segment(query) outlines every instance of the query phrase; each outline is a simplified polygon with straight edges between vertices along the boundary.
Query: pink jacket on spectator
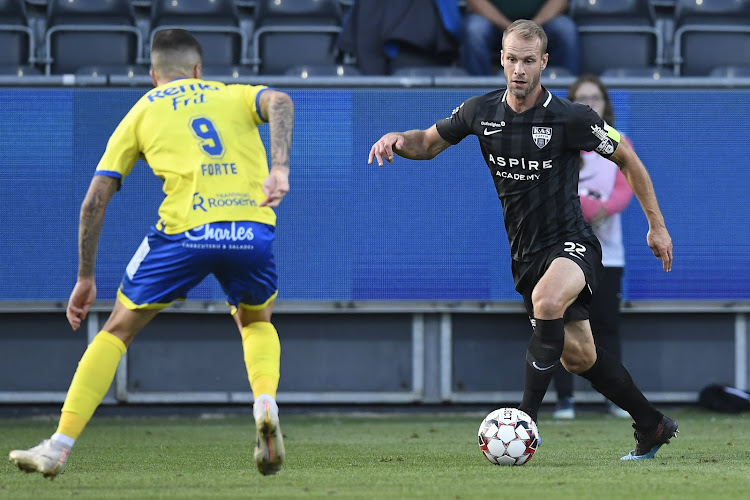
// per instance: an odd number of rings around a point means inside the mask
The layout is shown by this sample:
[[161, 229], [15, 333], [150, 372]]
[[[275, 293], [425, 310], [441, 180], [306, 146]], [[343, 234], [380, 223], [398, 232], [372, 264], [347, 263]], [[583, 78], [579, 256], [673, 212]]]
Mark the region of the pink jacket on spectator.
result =
[[584, 217], [590, 223], [602, 206], [606, 214], [605, 218], [592, 225], [598, 238], [601, 242], [603, 254], [603, 266], [608, 267], [624, 267], [624, 250], [622, 236], [621, 218], [620, 214], [628, 205], [633, 195], [627, 181], [615, 163], [602, 157], [594, 152], [582, 152], [582, 167], [579, 174], [579, 185], [578, 192]]

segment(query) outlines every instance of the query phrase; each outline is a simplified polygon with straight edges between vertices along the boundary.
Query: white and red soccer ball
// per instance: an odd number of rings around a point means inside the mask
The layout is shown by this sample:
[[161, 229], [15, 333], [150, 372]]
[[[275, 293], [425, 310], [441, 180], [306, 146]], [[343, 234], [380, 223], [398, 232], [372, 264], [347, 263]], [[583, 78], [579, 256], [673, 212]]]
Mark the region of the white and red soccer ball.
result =
[[533, 456], [539, 444], [538, 430], [536, 424], [528, 414], [515, 408], [501, 408], [490, 412], [481, 423], [478, 433], [478, 441], [480, 449], [488, 461], [496, 465], [514, 465], [519, 466], [528, 462]]

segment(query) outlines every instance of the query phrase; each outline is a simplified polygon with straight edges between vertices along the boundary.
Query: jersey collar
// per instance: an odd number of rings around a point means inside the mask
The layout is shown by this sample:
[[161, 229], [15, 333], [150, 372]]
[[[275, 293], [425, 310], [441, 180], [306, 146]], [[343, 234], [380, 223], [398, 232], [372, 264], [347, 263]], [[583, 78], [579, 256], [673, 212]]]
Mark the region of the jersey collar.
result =
[[[552, 99], [552, 95], [550, 91], [543, 86], [542, 87], [545, 92], [546, 92], [546, 96], [543, 101], [542, 106], [543, 107], [547, 107], [551, 101]], [[508, 92], [508, 91], [507, 87], [502, 96], [501, 102], [506, 103], [506, 99]]]

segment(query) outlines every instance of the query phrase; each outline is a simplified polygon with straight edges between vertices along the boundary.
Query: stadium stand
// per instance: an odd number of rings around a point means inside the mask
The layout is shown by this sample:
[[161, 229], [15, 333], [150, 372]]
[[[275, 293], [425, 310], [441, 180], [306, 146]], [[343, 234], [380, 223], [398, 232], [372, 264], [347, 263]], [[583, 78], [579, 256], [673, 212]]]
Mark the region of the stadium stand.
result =
[[[202, 43], [205, 56], [204, 72], [207, 78], [254, 81], [259, 74], [272, 79], [306, 75], [316, 78], [341, 77], [354, 81], [372, 76], [359, 68], [356, 56], [337, 48], [345, 28], [346, 12], [351, 13], [355, 0], [124, 0], [0, 0], [0, 80], [16, 85], [21, 77], [30, 85], [41, 85], [45, 76], [53, 86], [62, 75], [76, 75], [75, 85], [85, 85], [95, 75], [106, 74], [107, 84], [150, 86], [148, 71], [150, 43], [156, 31], [169, 27], [190, 29]], [[570, 13], [580, 27], [584, 70], [621, 82], [670, 78], [670, 71], [685, 79], [748, 79], [746, 67], [750, 67], [750, 0], [717, 0], [700, 2], [693, 0], [570, 0]], [[413, 53], [406, 44], [389, 64], [389, 71], [378, 76], [393, 74], [400, 80], [423, 77], [452, 86], [451, 79], [467, 84], [467, 77], [454, 69], [459, 60], [434, 59], [435, 54]], [[562, 83], [571, 77], [562, 69], [548, 66], [542, 78]], [[460, 13], [466, 13], [465, 0], [455, 0]], [[292, 78], [294, 85], [305, 78]], [[342, 85], [338, 78], [332, 84]]]
[[342, 8], [338, 0], [287, 0], [280, 2], [273, 0], [257, 0], [255, 10], [255, 27], [253, 39], [253, 67], [256, 73], [281, 75], [290, 68], [300, 65], [315, 65], [335, 63], [334, 43], [340, 33], [343, 17]]
[[106, 2], [99, 0], [49, 0], [47, 7], [47, 26], [45, 34], [45, 74], [73, 74], [81, 67], [95, 65], [107, 65], [111, 71], [127, 71], [127, 68], [142, 62], [142, 33], [136, 28], [133, 8], [128, 0], [110, 0]]
[[570, 14], [578, 26], [581, 48], [581, 72], [600, 75], [606, 70], [614, 67], [625, 68], [659, 66], [663, 65], [663, 36], [660, 30], [656, 28], [656, 18], [654, 7], [649, 0], [598, 0], [594, 2], [587, 0], [570, 0]]
[[239, 66], [247, 62], [247, 35], [240, 27], [238, 10], [233, 0], [180, 0], [179, 2], [171, 0], [152, 0], [149, 49], [157, 31], [170, 28], [180, 28], [188, 30], [198, 39], [202, 47], [204, 60], [211, 68], [214, 74], [235, 74]]
[[708, 76], [715, 67], [734, 65], [750, 65], [750, 0], [715, 0], [699, 2], [694, 0], [677, 0], [675, 7], [674, 55], [673, 60], [675, 74], [687, 76]]
[[34, 63], [34, 35], [28, 24], [24, 0], [0, 0], [0, 47], [4, 47], [0, 54], [0, 66], [24, 67]]

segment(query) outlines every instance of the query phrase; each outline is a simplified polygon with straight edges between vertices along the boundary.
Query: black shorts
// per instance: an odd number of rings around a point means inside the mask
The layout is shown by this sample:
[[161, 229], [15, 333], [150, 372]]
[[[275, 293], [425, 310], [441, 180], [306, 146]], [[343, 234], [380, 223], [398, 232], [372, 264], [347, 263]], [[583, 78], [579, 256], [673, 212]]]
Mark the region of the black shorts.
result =
[[578, 241], [569, 241], [561, 242], [537, 254], [533, 260], [526, 262], [512, 261], [512, 270], [515, 288], [523, 297], [524, 305], [530, 318], [534, 318], [533, 306], [531, 298], [533, 289], [549, 267], [554, 259], [561, 257], [567, 258], [579, 265], [583, 272], [587, 284], [574, 302], [564, 313], [564, 322], [588, 319], [591, 299], [599, 278], [603, 272], [601, 245], [595, 237]]

